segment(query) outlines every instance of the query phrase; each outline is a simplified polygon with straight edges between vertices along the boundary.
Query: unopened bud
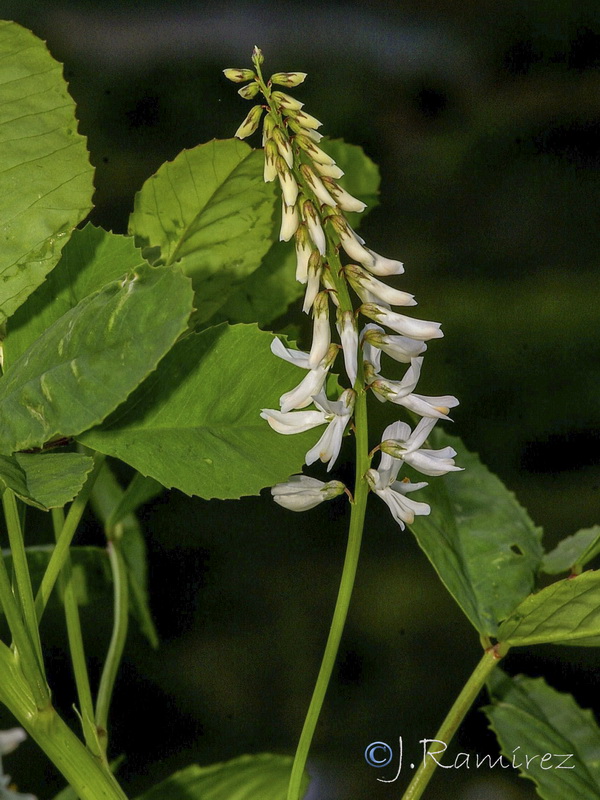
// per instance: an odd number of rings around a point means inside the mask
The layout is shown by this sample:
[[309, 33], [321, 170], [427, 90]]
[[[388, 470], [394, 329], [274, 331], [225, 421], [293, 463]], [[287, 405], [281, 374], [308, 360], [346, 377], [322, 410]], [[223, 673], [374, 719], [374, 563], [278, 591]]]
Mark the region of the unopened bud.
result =
[[273, 84], [284, 86], [287, 88], [292, 88], [297, 86], [305, 80], [307, 73], [301, 72], [280, 72], [272, 75], [271, 74], [270, 81]]
[[264, 148], [264, 155], [265, 159], [264, 166], [264, 172], [263, 176], [266, 183], [273, 181], [277, 177], [276, 160], [279, 156], [279, 152], [275, 143], [272, 139], [266, 141]]
[[317, 129], [322, 126], [323, 123], [321, 122], [313, 116], [303, 111], [298, 111], [293, 113], [294, 119], [304, 128], [313, 129]]
[[255, 65], [261, 65], [264, 61], [264, 57], [262, 51], [256, 46], [254, 46], [252, 54], [252, 60]]
[[315, 130], [304, 128], [298, 123], [290, 116], [288, 116], [287, 121], [288, 127], [295, 133], [301, 134], [309, 138], [314, 142], [318, 143], [323, 138], [323, 134], [322, 134]]
[[238, 90], [238, 94], [245, 99], [252, 99], [258, 94], [259, 90], [258, 82], [254, 81], [243, 87]]
[[304, 164], [300, 166], [301, 173], [319, 201], [323, 204], [329, 205], [335, 208], [336, 206], [336, 202], [326, 189], [321, 180], [308, 165]]
[[290, 169], [293, 167], [293, 152], [289, 140], [279, 127], [275, 127], [273, 130], [272, 137], [276, 144], [281, 155], [284, 159]]
[[283, 92], [277, 91], [272, 91], [271, 97], [281, 109], [299, 111], [303, 106], [304, 104], [293, 97]]
[[250, 69], [227, 68], [223, 70], [223, 73], [227, 79], [233, 82], [240, 83], [254, 79], [255, 75], [254, 71]]
[[254, 105], [243, 122], [235, 133], [236, 138], [243, 139], [254, 133], [258, 128], [261, 116], [263, 112], [263, 107], [260, 105]]

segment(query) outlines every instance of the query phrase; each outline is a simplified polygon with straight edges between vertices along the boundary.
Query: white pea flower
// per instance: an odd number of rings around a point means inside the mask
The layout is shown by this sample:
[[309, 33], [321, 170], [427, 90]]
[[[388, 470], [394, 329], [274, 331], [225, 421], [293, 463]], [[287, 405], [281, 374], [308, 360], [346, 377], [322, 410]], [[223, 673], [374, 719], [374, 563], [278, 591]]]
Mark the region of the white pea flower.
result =
[[319, 252], [315, 250], [311, 254], [308, 262], [307, 277], [305, 295], [303, 306], [303, 312], [307, 314], [309, 313], [316, 297], [319, 292], [321, 278], [323, 270], [321, 258]]
[[302, 351], [286, 347], [279, 338], [274, 338], [271, 343], [270, 348], [273, 354], [289, 363], [304, 369], [310, 369], [309, 363], [309, 353]]
[[353, 312], [349, 311], [345, 311], [341, 313], [338, 309], [336, 327], [340, 336], [346, 372], [353, 387], [357, 377], [358, 336], [355, 318]]
[[411, 359], [409, 367], [400, 382], [386, 379], [379, 375], [370, 384], [378, 399], [385, 401], [389, 401], [398, 404], [403, 404], [402, 402], [415, 388], [419, 380], [423, 359], [422, 357]]
[[271, 97], [277, 104], [281, 108], [287, 110], [295, 110], [299, 111], [305, 104], [295, 98], [283, 92], [277, 90], [272, 92]]
[[291, 145], [287, 137], [278, 126], [274, 126], [272, 133], [272, 137], [276, 144], [280, 154], [287, 164], [290, 169], [292, 169], [294, 164], [294, 159]]
[[280, 233], [280, 241], [289, 241], [295, 233], [300, 223], [300, 219], [296, 205], [288, 206], [283, 197], [282, 200], [282, 219]]
[[336, 207], [336, 201], [327, 190], [324, 184], [321, 180], [307, 164], [301, 164], [300, 169], [303, 176], [318, 199], [321, 203], [332, 207]]
[[[375, 365], [374, 358], [378, 358], [375, 372], [380, 372], [379, 349], [395, 360], [402, 363], [410, 363], [411, 359], [419, 356], [427, 349], [427, 345], [423, 342], [406, 336], [386, 334], [383, 328], [373, 323], [368, 323], [364, 328], [362, 333], [366, 359]], [[378, 349], [378, 356], [373, 356], [373, 350], [369, 349], [369, 356], [366, 355], [367, 346]]]
[[428, 504], [415, 501], [405, 496], [409, 493], [416, 491], [428, 485], [426, 482], [412, 483], [407, 479], [400, 481], [396, 480], [397, 475], [401, 462], [390, 457], [390, 461], [395, 460], [398, 464], [390, 469], [381, 470], [369, 469], [365, 475], [367, 481], [372, 491], [378, 495], [389, 507], [393, 517], [403, 531], [405, 527], [405, 523], [412, 524], [416, 515], [429, 515], [431, 509]]
[[240, 139], [244, 139], [254, 133], [258, 128], [263, 111], [263, 107], [260, 105], [255, 105], [250, 110], [246, 117], [235, 133], [234, 136]]
[[308, 510], [327, 500], [331, 499], [345, 492], [345, 485], [339, 481], [330, 481], [326, 483], [311, 477], [303, 475], [292, 475], [287, 482], [275, 485], [271, 490], [274, 501], [289, 510], [296, 511]]
[[290, 391], [283, 394], [280, 399], [281, 412], [287, 412], [296, 409], [301, 409], [307, 406], [312, 402], [312, 398], [320, 393], [324, 385], [328, 372], [334, 361], [338, 351], [338, 345], [331, 344], [327, 354], [317, 366], [315, 369], [309, 369], [308, 373], [298, 386]]
[[293, 117], [303, 128], [308, 129], [316, 129], [322, 126], [323, 123], [321, 122], [313, 116], [303, 111], [298, 111], [297, 113], [293, 113]]
[[331, 343], [331, 329], [329, 321], [329, 305], [328, 292], [319, 292], [316, 297], [313, 304], [313, 334], [309, 362], [309, 367], [314, 369], [326, 354]]
[[274, 180], [277, 176], [276, 162], [279, 157], [279, 153], [275, 143], [271, 138], [264, 143], [264, 163], [263, 178], [265, 183], [268, 183]]
[[381, 277], [387, 277], [404, 273], [404, 268], [403, 263], [397, 260], [387, 258], [375, 252], [369, 248], [365, 248], [373, 261], [369, 263], [361, 262], [370, 272]]
[[368, 323], [363, 329], [361, 333], [360, 339], [363, 355], [363, 359], [365, 366], [365, 377], [368, 383], [380, 374], [381, 351], [372, 342], [369, 334], [372, 329], [384, 330], [372, 323]]
[[330, 471], [339, 454], [345, 429], [352, 416], [356, 393], [351, 389], [346, 389], [337, 401], [329, 401], [323, 393], [313, 398], [315, 405], [324, 412], [326, 420], [329, 424], [320, 439], [306, 454], [305, 463], [310, 465], [319, 459], [323, 463], [328, 462], [327, 471]]
[[388, 426], [384, 431], [380, 447], [382, 452], [382, 465], [384, 457], [397, 459], [403, 461], [422, 473], [429, 476], [440, 476], [452, 471], [459, 471], [463, 469], [455, 465], [454, 459], [456, 452], [451, 446], [436, 450], [426, 449], [421, 448], [437, 421], [435, 417], [423, 417], [412, 432], [410, 428], [406, 423], [398, 421]]
[[356, 234], [341, 215], [333, 215], [328, 218], [339, 238], [341, 246], [349, 257], [359, 262], [368, 268], [370, 264], [374, 264], [374, 258], [363, 245]]
[[322, 176], [331, 178], [336, 179], [340, 179], [345, 174], [337, 164], [330, 165], [314, 162], [314, 166], [317, 172]]
[[353, 264], [349, 264], [344, 267], [344, 272], [351, 285], [364, 303], [371, 303], [384, 302], [382, 303], [398, 306], [410, 306], [417, 305], [413, 295], [389, 286], [381, 281], [375, 278], [363, 269]]
[[353, 196], [342, 187], [329, 177], [324, 176], [323, 183], [329, 192], [335, 199], [337, 205], [344, 211], [361, 213], [366, 208], [366, 204]]
[[387, 327], [402, 335], [418, 340], [425, 341], [443, 337], [440, 323], [429, 321], [420, 320], [397, 313], [373, 303], [364, 303], [359, 309], [362, 314]]

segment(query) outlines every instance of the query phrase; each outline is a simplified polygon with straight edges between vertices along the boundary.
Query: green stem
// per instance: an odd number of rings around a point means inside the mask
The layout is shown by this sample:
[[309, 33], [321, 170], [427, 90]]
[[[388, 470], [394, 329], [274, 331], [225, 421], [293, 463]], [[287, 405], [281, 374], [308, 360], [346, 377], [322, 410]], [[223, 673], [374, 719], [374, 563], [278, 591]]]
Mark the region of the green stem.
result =
[[[488, 676], [499, 662], [501, 655], [497, 647], [493, 647], [486, 651], [452, 706], [436, 735], [435, 739], [448, 745], [483, 686]], [[439, 762], [436, 758], [435, 752], [439, 755], [435, 741], [429, 748], [401, 800], [417, 800], [421, 797]], [[502, 655], [506, 653], [506, 647], [503, 648]]]
[[[0, 603], [5, 614], [12, 637], [15, 654], [10, 653], [18, 662], [28, 690], [31, 695], [36, 709], [43, 709], [50, 705], [50, 692], [39, 663], [37, 655], [28, 631], [24, 624], [20, 609], [14, 596], [7, 570], [4, 557], [0, 553]], [[0, 648], [10, 651], [4, 644], [0, 642]]]
[[28, 683], [24, 678], [16, 657], [5, 644], [0, 643], [0, 702], [4, 703], [18, 721], [27, 731], [61, 772], [81, 800], [127, 800], [126, 796], [111, 773], [101, 767], [99, 762], [86, 748], [65, 723], [49, 703], [43, 710], [37, 707], [35, 698]]
[[126, 566], [117, 541], [108, 541], [108, 550], [113, 578], [114, 592], [114, 618], [112, 635], [107, 656], [102, 674], [97, 698], [95, 720], [101, 738], [101, 742], [105, 753], [107, 746], [107, 729], [109, 709], [113, 690], [127, 635], [128, 623], [128, 579]]
[[27, 559], [23, 535], [16, 498], [12, 490], [6, 489], [2, 497], [3, 506], [12, 558], [13, 569], [16, 583], [17, 597], [25, 627], [34, 649], [38, 661], [40, 672], [45, 681], [42, 651], [37, 618], [35, 609], [32, 585]]
[[41, 619], [50, 595], [58, 577], [68, 557], [71, 543], [86, 506], [94, 484], [104, 461], [105, 456], [95, 452], [94, 456], [95, 464], [82, 489], [71, 505], [56, 545], [53, 551], [35, 599], [35, 607], [38, 623]]
[[[59, 586], [62, 594], [71, 660], [74, 673], [83, 731], [87, 746], [94, 755], [102, 761], [104, 754], [99, 744], [98, 737], [94, 722], [94, 711], [92, 695], [89, 680], [77, 600], [75, 594], [72, 577], [72, 571], [70, 555], [68, 553], [59, 577]], [[63, 509], [54, 508], [52, 514], [55, 536], [58, 542], [64, 524], [64, 514]]]

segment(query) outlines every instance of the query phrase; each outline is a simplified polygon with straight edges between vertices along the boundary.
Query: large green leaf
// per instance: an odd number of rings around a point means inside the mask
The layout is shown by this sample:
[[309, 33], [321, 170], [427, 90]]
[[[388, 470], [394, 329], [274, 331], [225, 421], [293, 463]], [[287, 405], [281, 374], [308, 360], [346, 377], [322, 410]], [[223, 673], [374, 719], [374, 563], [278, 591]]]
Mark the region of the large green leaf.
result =
[[[91, 499], [93, 508], [110, 536], [116, 538], [126, 566], [130, 591], [131, 611], [151, 645], [156, 648], [158, 644], [158, 636], [151, 615], [147, 585], [147, 568], [146, 547], [141, 528], [134, 512], [137, 505], [155, 495], [158, 486], [161, 491], [163, 487], [150, 479], [143, 479], [143, 486], [140, 487], [139, 472], [133, 480], [138, 487], [146, 489], [145, 493], [123, 491], [105, 461], [93, 488]], [[134, 493], [136, 502], [131, 502]]]
[[301, 381], [306, 372], [273, 356], [269, 348], [273, 336], [252, 325], [227, 326], [223, 324], [189, 336], [179, 342], [164, 360], [159, 371], [147, 379], [125, 404], [101, 425], [79, 437], [84, 444], [127, 462], [144, 475], [149, 475], [168, 487], [175, 487], [189, 494], [224, 499], [256, 494], [263, 488], [284, 480], [301, 469], [305, 454], [321, 433], [313, 431], [288, 437], [275, 433], [259, 415], [261, 408], [277, 408], [280, 395]]
[[[285, 800], [292, 762], [291, 758], [285, 756], [265, 754], [243, 756], [228, 762], [202, 767], [193, 765], [176, 773], [137, 798], [137, 800]], [[308, 778], [304, 777], [301, 797], [308, 787]]]
[[263, 183], [263, 151], [254, 151], [244, 142], [233, 140], [215, 140], [179, 154], [173, 161], [163, 164], [154, 176], [148, 179], [136, 196], [134, 210], [130, 218], [129, 229], [146, 256], [154, 264], [179, 264], [184, 273], [191, 277], [195, 292], [196, 322], [201, 323], [211, 318], [224, 303], [237, 284], [258, 268], [271, 243], [275, 191], [273, 185]]
[[561, 541], [553, 551], [545, 554], [542, 563], [542, 570], [549, 574], [556, 574], [574, 569], [578, 571], [600, 553], [600, 524], [589, 528], [583, 529]]
[[73, 436], [103, 420], [154, 368], [185, 328], [191, 310], [192, 294], [188, 279], [175, 270], [168, 268], [157, 269], [146, 266], [121, 280], [110, 283], [97, 293], [90, 295], [61, 317], [11, 366], [0, 380], [0, 451], [6, 454], [40, 445], [58, 435]]
[[440, 431], [431, 437], [435, 447], [452, 446], [457, 450], [457, 462], [465, 470], [431, 480], [430, 485], [419, 493], [419, 499], [431, 504], [431, 515], [416, 517], [411, 529], [444, 583], [480, 634], [496, 637], [499, 622], [507, 617], [521, 600], [532, 590], [542, 555], [541, 534], [511, 492], [482, 464], [477, 456], [467, 451], [459, 440]]
[[88, 159], [85, 138], [78, 134], [74, 103], [68, 93], [60, 64], [51, 57], [44, 43], [29, 31], [12, 22], [0, 21], [0, 223], [2, 245], [0, 252], [0, 323], [14, 312], [56, 264], [72, 230], [87, 214], [91, 207], [93, 170]]
[[107, 284], [142, 266], [145, 262], [139, 249], [135, 247], [133, 238], [115, 234], [96, 227], [88, 223], [83, 229], [74, 231], [71, 238], [64, 248], [59, 262], [43, 283], [16, 312], [7, 325], [8, 333], [4, 343], [5, 366], [10, 366], [51, 325], [86, 297], [102, 288]]
[[[291, 303], [303, 295], [306, 287], [295, 280], [296, 263], [294, 242], [278, 242], [281, 216], [280, 208], [278, 204], [272, 235], [272, 245], [258, 269], [250, 274], [232, 294], [226, 303], [216, 314], [212, 321], [256, 322], [263, 327], [283, 314]], [[347, 214], [353, 226], [357, 228], [362, 219], [376, 205], [380, 178], [378, 168], [360, 147], [346, 143], [341, 140], [327, 140], [325, 147], [345, 173], [340, 182], [346, 190], [367, 204], [367, 209], [361, 214]]]
[[513, 646], [546, 643], [565, 643], [598, 646], [600, 634], [600, 572], [588, 571], [578, 576], [555, 582], [541, 591], [527, 597], [501, 625], [497, 634], [500, 641]]
[[0, 488], [10, 488], [25, 502], [43, 510], [63, 506], [72, 500], [79, 492], [93, 466], [93, 458], [77, 453], [38, 453], [34, 454], [17, 454], [13, 456], [0, 456]]
[[[112, 602], [112, 576], [107, 551], [101, 548], [88, 546], [84, 547], [76, 546], [70, 548], [73, 582], [77, 603], [83, 607], [96, 602], [99, 608], [104, 608]], [[28, 547], [26, 551], [28, 566], [34, 588], [40, 585], [54, 548], [53, 544], [44, 546]], [[48, 603], [48, 608], [58, 608], [63, 604], [58, 591], [53, 591], [50, 596]], [[3, 554], [8, 570], [11, 570], [12, 558], [10, 551], [6, 550]]]
[[579, 800], [596, 800], [600, 795], [600, 731], [590, 711], [581, 709], [571, 695], [560, 693], [550, 687], [541, 678], [533, 679], [521, 676], [511, 679], [497, 669], [488, 682], [493, 703], [484, 710], [501, 745], [502, 752], [509, 764], [519, 767], [521, 776], [534, 781], [538, 795], [546, 800], [565, 800], [570, 797]]

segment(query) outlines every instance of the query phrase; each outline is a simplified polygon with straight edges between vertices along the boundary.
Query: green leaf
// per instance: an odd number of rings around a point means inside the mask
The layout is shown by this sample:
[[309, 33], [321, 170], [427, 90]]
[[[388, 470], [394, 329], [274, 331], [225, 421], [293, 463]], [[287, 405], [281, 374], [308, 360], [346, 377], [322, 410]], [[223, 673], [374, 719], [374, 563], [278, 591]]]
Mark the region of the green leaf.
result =
[[[140, 494], [136, 492], [137, 505], [131, 502], [132, 494], [129, 490], [123, 491], [105, 461], [92, 491], [91, 501], [94, 509], [111, 538], [116, 538], [126, 567], [130, 591], [131, 611], [152, 647], [158, 647], [159, 641], [150, 610], [147, 583], [147, 562], [146, 547], [141, 527], [133, 511], [137, 506], [155, 494], [157, 486], [162, 492], [163, 487], [152, 480], [153, 493]], [[151, 479], [142, 479], [143, 485], [148, 490]]]
[[188, 280], [178, 272], [168, 268], [156, 269], [146, 266], [122, 280], [112, 282], [98, 292], [83, 299], [78, 305], [62, 316], [11, 366], [0, 380], [0, 452], [7, 453], [39, 446], [56, 436], [73, 436], [100, 422], [147, 376], [185, 328], [191, 309], [192, 295]]
[[[231, 322], [256, 322], [263, 327], [285, 313], [290, 304], [304, 294], [305, 286], [295, 280], [296, 265], [294, 242], [278, 242], [281, 219], [280, 208], [278, 204], [271, 239], [273, 243], [258, 269], [249, 275], [212, 319], [213, 323], [227, 320]], [[326, 150], [346, 173], [339, 182], [353, 195], [367, 204], [367, 209], [361, 214], [347, 214], [351, 224], [356, 228], [369, 211], [376, 205], [380, 178], [378, 168], [360, 147], [348, 144], [341, 139], [326, 141]]]
[[130, 218], [129, 229], [146, 256], [153, 264], [178, 264], [186, 275], [191, 277], [196, 294], [194, 322], [201, 323], [209, 319], [225, 302], [235, 287], [257, 268], [271, 245], [272, 219], [275, 201], [274, 185], [263, 183], [263, 151], [254, 151], [245, 143], [235, 139], [221, 141], [215, 140], [179, 154], [173, 161], [163, 164], [156, 174], [149, 178], [136, 196], [134, 210]]
[[[305, 454], [320, 435], [315, 431], [289, 436], [276, 434], [259, 415], [262, 408], [278, 408], [280, 395], [292, 388], [303, 379], [306, 372], [272, 355], [270, 346], [273, 336], [251, 325], [220, 325], [189, 336], [179, 342], [162, 362], [160, 370], [146, 380], [127, 402], [101, 425], [79, 437], [84, 444], [127, 462], [144, 475], [149, 475], [168, 487], [175, 487], [186, 493], [211, 498], [227, 499], [256, 494], [263, 488], [287, 479], [290, 474], [301, 470]], [[170, 376], [169, 382], [164, 380], [164, 373]]]
[[578, 576], [555, 582], [544, 589], [526, 598], [503, 623], [498, 630], [498, 640], [512, 646], [546, 643], [566, 643], [597, 647], [600, 634], [600, 572], [588, 571]]
[[419, 499], [431, 504], [431, 515], [418, 517], [410, 528], [446, 586], [480, 634], [496, 637], [499, 622], [510, 614], [516, 606], [532, 589], [542, 555], [540, 529], [536, 528], [513, 494], [482, 464], [477, 456], [467, 451], [459, 439], [446, 435], [440, 429], [431, 438], [434, 447], [453, 446], [457, 451], [456, 463], [465, 470], [433, 479], [427, 488], [419, 492]]
[[600, 731], [590, 711], [581, 709], [571, 695], [560, 693], [548, 686], [542, 678], [532, 679], [521, 676], [511, 679], [497, 669], [489, 682], [493, 703], [484, 710], [499, 741], [504, 755], [510, 764], [521, 765], [520, 775], [535, 782], [538, 795], [546, 800], [564, 800], [571, 797], [580, 800], [596, 800], [600, 795]]
[[[256, 755], [246, 755], [230, 761], [203, 767], [193, 765], [176, 773], [137, 798], [137, 800], [285, 800], [292, 762], [290, 757], [268, 754]], [[308, 779], [305, 775], [301, 791], [303, 797], [308, 785]]]
[[56, 507], [61, 507], [72, 500], [79, 492], [93, 466], [93, 459], [78, 453], [38, 453], [34, 454], [17, 454], [13, 456], [0, 456], [0, 488], [10, 488], [23, 501], [40, 509], [45, 510]]
[[[73, 580], [75, 595], [78, 605], [85, 606], [95, 602], [105, 606], [112, 602], [112, 578], [107, 551], [101, 548], [88, 546], [84, 547], [75, 546], [70, 548]], [[33, 586], [37, 587], [41, 582], [55, 545], [45, 545], [26, 548], [26, 555]], [[58, 608], [63, 606], [59, 591], [54, 591], [51, 595], [48, 602], [48, 607]], [[9, 550], [4, 550], [3, 554], [8, 570], [12, 569], [12, 557]]]
[[56, 264], [72, 230], [87, 214], [91, 207], [93, 170], [88, 159], [85, 138], [78, 134], [74, 103], [68, 93], [61, 65], [52, 58], [43, 42], [27, 30], [12, 22], [0, 21], [0, 147], [2, 154], [0, 169], [0, 228], [2, 235], [0, 253], [0, 324], [16, 310]]
[[577, 572], [600, 553], [600, 526], [596, 525], [587, 529], [583, 529], [561, 541], [553, 551], [545, 554], [542, 563], [542, 570], [549, 574], [556, 574], [573, 570]]
[[4, 343], [5, 368], [17, 360], [44, 332], [50, 326], [87, 296], [101, 289], [107, 284], [145, 265], [139, 249], [135, 247], [133, 238], [114, 234], [87, 223], [83, 229], [74, 231], [71, 238], [64, 248], [59, 262], [43, 283], [18, 310], [8, 323], [8, 334]]

